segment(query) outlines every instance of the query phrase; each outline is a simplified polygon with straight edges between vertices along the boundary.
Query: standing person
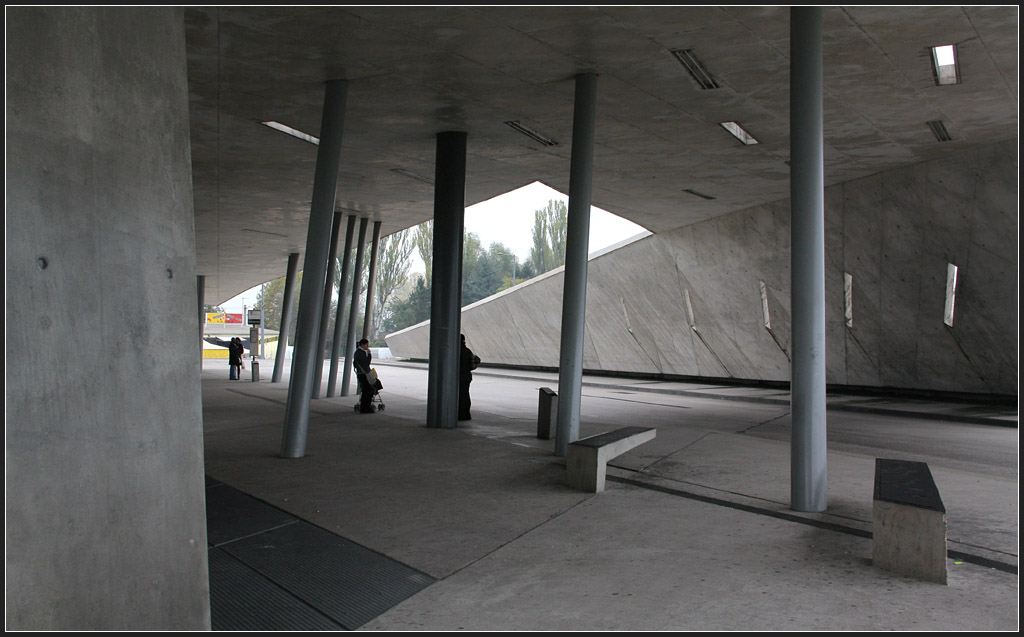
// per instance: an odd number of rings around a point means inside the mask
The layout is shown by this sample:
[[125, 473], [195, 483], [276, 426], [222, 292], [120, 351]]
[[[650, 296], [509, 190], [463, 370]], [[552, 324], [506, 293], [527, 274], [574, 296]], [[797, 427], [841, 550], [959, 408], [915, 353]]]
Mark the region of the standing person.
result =
[[375, 389], [371, 383], [368, 376], [371, 370], [372, 355], [369, 348], [369, 342], [366, 338], [359, 340], [353, 359], [353, 366], [356, 372], [358, 387], [361, 395], [360, 400], [360, 413], [373, 413], [372, 400]]
[[230, 342], [229, 347], [229, 380], [240, 380], [240, 370], [242, 363], [242, 358], [244, 351], [241, 341], [238, 337], [233, 337]]
[[470, 420], [471, 416], [470, 412], [471, 404], [469, 389], [472, 378], [472, 370], [479, 366], [480, 360], [466, 345], [465, 334], [460, 334], [461, 339], [459, 373], [459, 390], [458, 413], [458, 420]]

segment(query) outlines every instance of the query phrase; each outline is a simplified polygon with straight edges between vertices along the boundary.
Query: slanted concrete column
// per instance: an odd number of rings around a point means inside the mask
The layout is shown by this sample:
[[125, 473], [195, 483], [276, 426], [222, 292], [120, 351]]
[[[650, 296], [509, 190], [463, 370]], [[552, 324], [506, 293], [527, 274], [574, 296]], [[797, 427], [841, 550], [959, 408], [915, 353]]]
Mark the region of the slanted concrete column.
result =
[[352, 279], [352, 290], [346, 343], [345, 360], [341, 390], [340, 396], [348, 396], [350, 391], [352, 368], [351, 357], [356, 347], [356, 325], [358, 310], [358, 304], [360, 296], [362, 262], [364, 254], [365, 241], [368, 219], [364, 217], [360, 221], [358, 241]]
[[596, 114], [596, 75], [588, 73], [576, 75], [576, 80], [570, 175], [560, 349], [558, 418], [555, 440], [555, 456], [566, 457], [569, 443], [579, 439], [579, 419], [581, 395], [587, 276], [594, 138]]
[[205, 315], [204, 309], [205, 305], [205, 276], [201, 275], [197, 275], [197, 293], [198, 315], [200, 354], [200, 373], [202, 369], [204, 357], [204, 345]]
[[432, 269], [431, 310], [428, 372], [428, 395], [427, 428], [453, 428], [457, 427], [459, 379], [461, 280], [465, 203], [465, 184], [467, 136], [465, 132], [450, 131], [437, 134]]
[[340, 274], [338, 303], [336, 311], [327, 396], [332, 397], [336, 396], [337, 376], [339, 361], [342, 355], [343, 317], [344, 299], [348, 298], [349, 292], [351, 261], [351, 254], [352, 244], [355, 239], [355, 229], [356, 215], [349, 215], [347, 225], [341, 272]]
[[333, 222], [347, 88], [347, 82], [343, 80], [330, 80], [326, 85], [324, 104], [313, 191], [296, 328], [296, 341], [287, 403], [281, 455], [287, 458], [304, 457], [305, 451], [310, 403], [314, 378], [323, 286], [326, 276], [331, 226]]
[[287, 353], [288, 337], [291, 326], [291, 313], [293, 302], [293, 290], [297, 272], [299, 253], [290, 253], [286, 273], [282, 304], [282, 312], [277, 353], [271, 382], [280, 382]]
[[381, 221], [374, 222], [371, 244], [371, 251], [369, 267], [366, 298], [362, 338], [369, 339], [371, 328], [375, 289], [375, 280], [380, 237], [381, 227]]
[[793, 7], [791, 11], [791, 208], [792, 370], [791, 506], [797, 511], [820, 512], [827, 509], [826, 430], [826, 371], [824, 239], [822, 56], [822, 9], [818, 7]]
[[[340, 210], [335, 210], [333, 220], [327, 268], [324, 287], [316, 355], [316, 363], [314, 369], [314, 379], [312, 397], [319, 398], [321, 394], [322, 376], [327, 334], [330, 321], [331, 300], [333, 299], [335, 266], [340, 226], [343, 215]], [[339, 303], [343, 302], [339, 297]]]

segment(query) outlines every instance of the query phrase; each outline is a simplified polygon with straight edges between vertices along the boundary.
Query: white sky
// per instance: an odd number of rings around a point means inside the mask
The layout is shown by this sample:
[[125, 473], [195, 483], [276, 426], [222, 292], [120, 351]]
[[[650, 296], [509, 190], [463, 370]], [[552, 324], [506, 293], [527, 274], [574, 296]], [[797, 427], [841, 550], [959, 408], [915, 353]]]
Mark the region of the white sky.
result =
[[[493, 243], [502, 243], [515, 253], [520, 264], [528, 259], [532, 243], [535, 210], [544, 208], [550, 200], [560, 200], [568, 204], [568, 196], [539, 182], [534, 183], [467, 208], [464, 222], [466, 233], [474, 233], [479, 237], [482, 247], [486, 249]], [[591, 210], [589, 252], [594, 252], [646, 231], [640, 226], [594, 206]], [[257, 286], [222, 304], [226, 312], [241, 313], [244, 306], [253, 304], [256, 300], [259, 290]], [[412, 256], [413, 262], [411, 272], [423, 272], [424, 266], [414, 249]]]

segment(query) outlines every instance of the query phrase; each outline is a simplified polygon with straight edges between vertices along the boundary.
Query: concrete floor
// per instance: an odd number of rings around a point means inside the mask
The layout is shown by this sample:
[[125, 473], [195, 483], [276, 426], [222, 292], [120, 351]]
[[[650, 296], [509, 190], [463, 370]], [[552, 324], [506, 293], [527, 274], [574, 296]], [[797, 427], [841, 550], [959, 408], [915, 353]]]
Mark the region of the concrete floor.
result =
[[[1016, 408], [841, 396], [829, 397], [828, 513], [806, 515], [789, 509], [788, 393], [777, 390], [585, 377], [581, 437], [632, 424], [657, 427], [657, 438], [613, 461], [605, 493], [579, 493], [566, 486], [564, 461], [553, 456], [553, 442], [536, 439], [538, 387], [558, 388], [554, 374], [477, 369], [472, 387], [473, 419], [450, 431], [425, 428], [426, 372], [423, 365], [377, 361], [387, 410], [367, 416], [353, 412], [354, 396], [312, 402], [306, 457], [289, 460], [279, 458], [287, 385], [269, 383], [273, 361], [262, 361], [263, 382], [229, 381], [224, 361], [206, 361], [203, 376], [206, 471], [209, 476], [341, 536], [429, 574], [439, 581], [363, 625], [364, 630], [1010, 630], [1018, 629], [1018, 437]], [[872, 567], [870, 531], [874, 462], [876, 456], [927, 461], [947, 509], [949, 582], [946, 586], [904, 578]]]

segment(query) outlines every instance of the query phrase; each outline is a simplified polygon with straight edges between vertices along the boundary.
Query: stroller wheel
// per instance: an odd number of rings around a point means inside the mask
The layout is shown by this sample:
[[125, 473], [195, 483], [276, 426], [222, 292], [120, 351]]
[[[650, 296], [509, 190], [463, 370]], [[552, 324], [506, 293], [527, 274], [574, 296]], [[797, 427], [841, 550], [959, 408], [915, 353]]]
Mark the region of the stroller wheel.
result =
[[383, 403], [379, 403], [381, 404], [378, 404], [377, 409], [378, 411], [382, 411], [385, 409], [385, 405]]
[[358, 412], [360, 410], [360, 406], [358, 403], [354, 405], [354, 411]]

